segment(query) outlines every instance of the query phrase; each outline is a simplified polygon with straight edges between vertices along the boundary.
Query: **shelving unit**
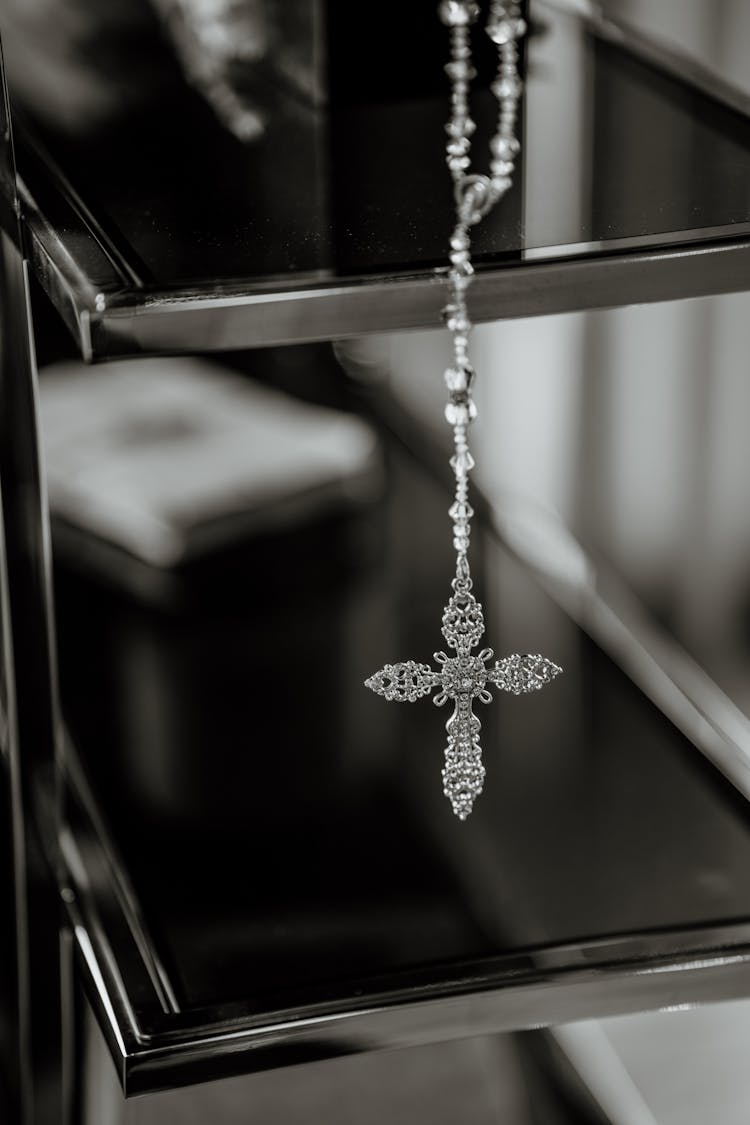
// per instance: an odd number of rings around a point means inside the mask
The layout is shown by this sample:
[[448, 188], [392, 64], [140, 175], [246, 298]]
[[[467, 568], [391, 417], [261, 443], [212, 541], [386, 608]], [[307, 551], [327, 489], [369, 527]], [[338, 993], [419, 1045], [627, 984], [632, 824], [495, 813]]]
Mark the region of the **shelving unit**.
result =
[[[331, 107], [270, 124], [265, 141], [249, 148], [229, 138], [188, 90], [180, 91], [179, 113], [125, 122], [107, 151], [64, 142], [16, 114], [16, 176], [6, 147], [2, 180], [6, 259], [4, 406], [6, 449], [1, 468], [19, 715], [7, 756], [17, 839], [47, 849], [52, 870], [28, 872], [18, 851], [19, 922], [31, 926], [30, 964], [48, 963], [47, 979], [21, 971], [21, 1022], [30, 1011], [34, 1073], [59, 1101], [63, 1054], [38, 1014], [69, 999], [49, 963], [61, 907], [63, 941], [128, 1096], [340, 1055], [750, 995], [750, 826], [750, 724], [664, 640], [646, 636], [602, 594], [586, 556], [562, 532], [543, 567], [505, 516], [479, 502], [482, 548], [522, 604], [534, 604], [540, 649], [551, 634], [564, 650], [565, 676], [536, 711], [512, 700], [486, 722], [487, 741], [503, 741], [502, 760], [468, 825], [451, 824], [438, 788], [442, 727], [430, 708], [393, 715], [360, 690], [386, 644], [414, 653], [434, 648], [434, 611], [443, 594], [442, 491], [429, 472], [437, 453], [382, 404], [374, 408], [390, 469], [385, 493], [360, 512], [187, 567], [148, 605], [62, 564], [57, 576], [64, 738], [52, 662], [46, 514], [39, 489], [27, 274], [45, 291], [86, 360], [259, 348], [437, 325], [443, 297], [443, 239], [450, 200], [439, 157], [445, 91], [432, 91], [434, 60], [423, 54], [411, 89], [390, 91], [377, 76], [356, 95], [345, 73], [333, 86]], [[505, 208], [480, 229], [471, 303], [477, 321], [746, 290], [750, 271], [750, 117], [687, 81], [673, 59], [659, 69], [614, 28], [532, 0], [523, 167]], [[544, 118], [566, 78], [554, 65], [559, 37], [577, 43], [587, 97], [580, 100], [578, 176], [554, 214], [539, 206], [550, 186]], [[687, 182], [670, 157], [683, 144], [694, 152], [696, 177]], [[502, 649], [504, 621], [489, 603], [495, 646]], [[614, 146], [603, 124], [614, 114], [623, 125]], [[479, 96], [480, 137], [490, 108]], [[40, 1100], [33, 1121], [50, 1120]]]

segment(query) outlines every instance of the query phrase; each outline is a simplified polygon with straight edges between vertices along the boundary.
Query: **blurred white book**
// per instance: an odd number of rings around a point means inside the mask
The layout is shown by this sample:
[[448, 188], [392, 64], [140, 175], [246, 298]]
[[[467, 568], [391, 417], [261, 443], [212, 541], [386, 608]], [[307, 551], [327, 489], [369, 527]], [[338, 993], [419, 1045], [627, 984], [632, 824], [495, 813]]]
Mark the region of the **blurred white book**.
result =
[[248, 537], [311, 522], [372, 500], [382, 488], [381, 458], [375, 431], [354, 415], [303, 402], [237, 374], [214, 362], [193, 358], [123, 360], [100, 369], [67, 362], [46, 369], [40, 381], [40, 408], [44, 457], [51, 514], [71, 526], [106, 541], [157, 567], [169, 567]]

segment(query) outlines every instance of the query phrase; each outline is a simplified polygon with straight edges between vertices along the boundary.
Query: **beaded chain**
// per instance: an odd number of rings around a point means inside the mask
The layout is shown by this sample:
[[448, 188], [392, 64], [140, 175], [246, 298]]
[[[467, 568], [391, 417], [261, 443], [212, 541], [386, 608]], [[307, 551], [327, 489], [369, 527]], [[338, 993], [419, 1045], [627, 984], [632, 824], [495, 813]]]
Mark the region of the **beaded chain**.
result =
[[454, 547], [457, 553], [457, 580], [469, 580], [467, 557], [472, 510], [468, 502], [468, 474], [475, 465], [467, 442], [467, 429], [478, 413], [471, 393], [475, 374], [468, 357], [468, 337], [472, 327], [465, 296], [473, 275], [469, 230], [490, 211], [511, 186], [515, 160], [521, 147], [515, 135], [518, 102], [523, 88], [518, 71], [518, 40], [527, 31], [517, 0], [492, 0], [485, 30], [498, 49], [498, 72], [490, 88], [499, 102], [498, 127], [490, 142], [490, 176], [470, 172], [471, 137], [475, 130], [468, 103], [470, 81], [477, 75], [471, 61], [470, 28], [477, 20], [481, 9], [474, 0], [443, 0], [438, 7], [440, 20], [450, 28], [451, 60], [444, 66], [452, 85], [452, 114], [447, 126], [446, 160], [454, 182], [457, 218], [450, 242], [449, 300], [442, 315], [451, 334], [454, 356], [453, 365], [446, 370], [444, 380], [450, 397], [445, 409], [446, 420], [454, 427], [454, 454], [450, 462], [456, 477], [456, 496], [450, 514], [453, 519]]
[[469, 85], [475, 74], [469, 37], [471, 25], [477, 21], [481, 7], [473, 0], [442, 0], [437, 9], [442, 22], [450, 28], [451, 58], [445, 69], [452, 83], [452, 115], [446, 127], [448, 137], [446, 158], [455, 186], [456, 220], [450, 243], [449, 298], [443, 317], [452, 336], [453, 360], [444, 377], [449, 395], [444, 414], [454, 433], [454, 451], [450, 461], [455, 477], [455, 497], [449, 511], [452, 520], [456, 567], [451, 596], [444, 609], [441, 631], [454, 656], [441, 651], [434, 653], [437, 668], [410, 660], [386, 665], [364, 683], [388, 701], [413, 702], [437, 689], [432, 701], [440, 707], [451, 699], [455, 710], [446, 725], [448, 740], [442, 773], [443, 789], [460, 821], [466, 820], [483, 788], [485, 774], [479, 737], [481, 723], [473, 710], [473, 700], [491, 703], [490, 685], [515, 695], [540, 689], [562, 671], [558, 666], [539, 654], [511, 655], [488, 665], [494, 653], [488, 647], [473, 655], [484, 633], [483, 607], [473, 594], [468, 555], [473, 510], [468, 499], [469, 473], [475, 464], [468, 447], [468, 428], [478, 413], [471, 393], [475, 374], [468, 358], [468, 336], [472, 327], [465, 298], [473, 273], [469, 232], [508, 191], [520, 146], [515, 134], [517, 107], [522, 88], [518, 70], [518, 40], [526, 31], [518, 0], [491, 0], [485, 31], [498, 47], [498, 72], [491, 88], [499, 103], [498, 128], [491, 141], [490, 176], [469, 172], [471, 139], [475, 126], [469, 114]]

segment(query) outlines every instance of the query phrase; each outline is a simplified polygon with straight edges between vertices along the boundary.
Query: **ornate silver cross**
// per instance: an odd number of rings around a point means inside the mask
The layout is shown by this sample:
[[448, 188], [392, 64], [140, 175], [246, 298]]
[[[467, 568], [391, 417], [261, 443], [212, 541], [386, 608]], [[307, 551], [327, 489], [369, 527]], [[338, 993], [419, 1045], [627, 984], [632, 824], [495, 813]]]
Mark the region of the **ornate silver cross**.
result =
[[433, 702], [440, 706], [452, 698], [456, 709], [446, 725], [448, 741], [443, 772], [444, 791], [460, 820], [465, 820], [482, 788], [485, 774], [479, 741], [480, 724], [471, 707], [475, 698], [486, 704], [492, 699], [488, 684], [515, 694], [541, 689], [562, 670], [541, 655], [510, 655], [488, 667], [492, 649], [471, 655], [484, 633], [483, 610], [471, 592], [468, 553], [473, 510], [468, 499], [468, 476], [475, 463], [468, 446], [468, 428], [478, 413], [471, 393], [475, 374], [467, 353], [471, 323], [466, 295], [473, 275], [470, 230], [508, 192], [520, 146], [514, 130], [522, 88], [517, 41], [527, 31], [519, 0], [491, 0], [486, 30], [498, 50], [498, 75], [490, 87], [499, 104], [498, 128], [490, 144], [490, 175], [480, 175], [471, 170], [470, 147], [475, 125], [469, 114], [469, 83], [475, 75], [469, 31], [481, 12], [476, 0], [440, 0], [439, 17], [450, 30], [451, 61], [445, 68], [451, 82], [451, 118], [447, 125], [446, 159], [454, 182], [456, 205], [447, 276], [449, 295], [443, 318], [452, 338], [453, 358], [443, 377], [450, 397], [445, 407], [445, 420], [453, 427], [454, 451], [450, 461], [456, 480], [455, 499], [449, 511], [453, 524], [453, 545], [456, 552], [456, 572], [452, 596], [444, 610], [442, 632], [456, 656], [434, 653], [440, 670], [412, 661], [388, 664], [364, 683], [387, 700], [412, 702], [439, 687]]
[[445, 608], [442, 621], [442, 631], [447, 643], [457, 654], [454, 658], [441, 651], [434, 654], [439, 670], [414, 661], [387, 664], [365, 682], [366, 686], [389, 701], [413, 702], [437, 688], [441, 689], [432, 702], [441, 707], [449, 698], [455, 701], [454, 713], [446, 724], [448, 742], [445, 752], [445, 766], [442, 771], [444, 793], [450, 800], [455, 814], [463, 821], [467, 818], [477, 797], [482, 791], [485, 774], [479, 740], [481, 725], [472, 708], [474, 697], [484, 704], [493, 700], [487, 684], [515, 694], [541, 689], [563, 670], [541, 655], [510, 655], [486, 667], [494, 652], [487, 647], [477, 655], [470, 654], [484, 635], [483, 608], [471, 592], [471, 579], [457, 577], [453, 583], [454, 592]]

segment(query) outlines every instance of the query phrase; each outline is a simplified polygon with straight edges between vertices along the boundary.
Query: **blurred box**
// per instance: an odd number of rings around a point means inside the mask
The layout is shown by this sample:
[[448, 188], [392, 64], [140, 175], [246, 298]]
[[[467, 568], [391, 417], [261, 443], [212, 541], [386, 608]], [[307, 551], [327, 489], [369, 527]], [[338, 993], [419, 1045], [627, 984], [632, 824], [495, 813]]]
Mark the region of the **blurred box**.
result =
[[48, 367], [41, 381], [41, 421], [52, 518], [88, 536], [110, 543], [153, 567], [170, 568], [251, 538], [310, 524], [368, 503], [381, 493], [382, 473], [378, 440], [373, 430], [356, 416], [298, 400], [206, 360], [191, 358], [134, 360], [110, 364], [104, 372], [74, 362]]

